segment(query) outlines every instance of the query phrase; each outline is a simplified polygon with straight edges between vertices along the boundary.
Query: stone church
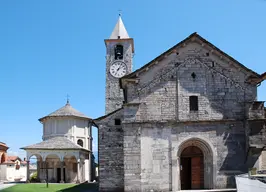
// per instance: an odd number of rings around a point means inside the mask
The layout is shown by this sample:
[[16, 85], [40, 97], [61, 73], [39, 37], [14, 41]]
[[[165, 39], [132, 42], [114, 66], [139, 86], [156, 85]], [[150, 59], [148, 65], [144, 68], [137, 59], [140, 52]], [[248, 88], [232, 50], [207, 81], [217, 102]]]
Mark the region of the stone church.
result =
[[248, 172], [249, 168], [256, 167], [260, 169], [266, 169], [266, 132], [265, 125], [266, 119], [264, 101], [257, 101], [257, 88], [266, 77], [266, 73], [260, 75], [240, 63], [196, 33], [192, 34], [139, 69], [132, 71], [134, 50], [134, 39], [129, 36], [120, 16], [109, 39], [105, 39], [106, 51], [106, 94], [105, 99], [106, 115], [93, 120], [99, 131], [99, 179], [100, 191], [117, 192], [121, 191], [132, 192], [161, 191], [166, 192], [184, 189], [218, 189], [235, 187], [234, 175]]

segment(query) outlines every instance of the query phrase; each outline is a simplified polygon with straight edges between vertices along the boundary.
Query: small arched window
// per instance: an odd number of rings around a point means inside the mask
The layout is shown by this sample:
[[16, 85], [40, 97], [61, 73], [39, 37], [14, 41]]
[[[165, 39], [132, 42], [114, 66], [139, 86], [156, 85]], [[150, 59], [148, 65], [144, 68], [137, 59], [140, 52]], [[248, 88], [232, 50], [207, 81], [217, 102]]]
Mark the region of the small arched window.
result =
[[123, 58], [123, 46], [121, 45], [116, 45], [115, 50], [115, 60], [122, 60]]
[[77, 144], [81, 146], [82, 148], [83, 146], [83, 141], [80, 139], [78, 139]]

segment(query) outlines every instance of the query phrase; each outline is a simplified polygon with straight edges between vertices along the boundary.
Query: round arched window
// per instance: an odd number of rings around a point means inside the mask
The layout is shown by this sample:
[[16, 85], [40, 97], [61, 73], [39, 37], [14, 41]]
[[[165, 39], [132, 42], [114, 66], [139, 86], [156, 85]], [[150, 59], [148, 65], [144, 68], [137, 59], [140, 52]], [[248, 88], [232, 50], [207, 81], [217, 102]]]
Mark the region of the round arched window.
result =
[[82, 148], [83, 146], [83, 141], [80, 139], [78, 139], [77, 144], [81, 146]]

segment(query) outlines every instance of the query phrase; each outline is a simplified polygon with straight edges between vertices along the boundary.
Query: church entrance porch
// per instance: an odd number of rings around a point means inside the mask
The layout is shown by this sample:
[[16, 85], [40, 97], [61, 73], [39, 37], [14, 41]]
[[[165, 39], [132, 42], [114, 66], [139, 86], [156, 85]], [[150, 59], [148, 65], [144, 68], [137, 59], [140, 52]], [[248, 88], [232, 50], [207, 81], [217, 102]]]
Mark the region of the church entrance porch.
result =
[[78, 171], [80, 164], [76, 163], [78, 162], [75, 157], [76, 156], [66, 155], [63, 159], [63, 161], [61, 161], [59, 156], [56, 154], [51, 154], [46, 157], [45, 162], [41, 163], [37, 163], [42, 165], [40, 169], [41, 171], [39, 177], [41, 182], [42, 181], [46, 181], [48, 178], [48, 182], [56, 183], [71, 183], [80, 182], [80, 180], [84, 180], [84, 177]]
[[[65, 137], [53, 137], [36, 144], [21, 148], [26, 150], [27, 154], [27, 159], [34, 155], [40, 157], [37, 162], [37, 173], [39, 170], [38, 179], [42, 182], [46, 181], [54, 183], [56, 182], [65, 183], [78, 183], [90, 180], [90, 151], [76, 144], [69, 139]], [[29, 174], [27, 174], [27, 180], [30, 180]], [[27, 169], [29, 166], [27, 164]]]
[[186, 148], [185, 148], [181, 154], [181, 159], [180, 164], [181, 164], [180, 168], [181, 182], [181, 189], [200, 189], [204, 188], [204, 171], [203, 158], [203, 154], [201, 150], [197, 147], [195, 146], [191, 146]]
[[[86, 168], [86, 159], [84, 155], [87, 155], [73, 152], [51, 151], [41, 152], [40, 150], [40, 154], [33, 152], [27, 152], [28, 160], [32, 156], [36, 156], [37, 174], [37, 178], [35, 182], [45, 182], [47, 181], [51, 183], [78, 183], [86, 181]], [[30, 178], [29, 173], [27, 176], [27, 180], [31, 179]], [[29, 165], [26, 166], [29, 167]]]

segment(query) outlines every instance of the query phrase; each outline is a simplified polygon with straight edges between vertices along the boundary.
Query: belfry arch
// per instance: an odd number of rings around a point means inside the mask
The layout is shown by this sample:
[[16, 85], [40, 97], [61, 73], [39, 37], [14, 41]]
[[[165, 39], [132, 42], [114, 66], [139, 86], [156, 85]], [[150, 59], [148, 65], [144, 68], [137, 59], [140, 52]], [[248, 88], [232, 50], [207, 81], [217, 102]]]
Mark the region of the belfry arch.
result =
[[[215, 166], [214, 152], [213, 148], [209, 143], [202, 139], [198, 138], [191, 138], [182, 142], [179, 146], [177, 153], [178, 163], [177, 162], [178, 167], [177, 174], [178, 176], [179, 190], [183, 188], [188, 189], [210, 189], [214, 188], [214, 182], [216, 177], [215, 170]], [[185, 169], [190, 167], [191, 168], [184, 171], [189, 171], [189, 174], [187, 178], [190, 178], [190, 180], [182, 181], [182, 168]], [[183, 161], [183, 168], [182, 165], [182, 159]], [[184, 178], [184, 173], [183, 176]]]

